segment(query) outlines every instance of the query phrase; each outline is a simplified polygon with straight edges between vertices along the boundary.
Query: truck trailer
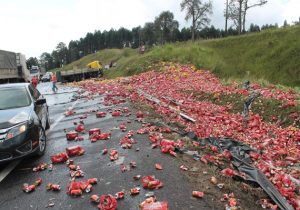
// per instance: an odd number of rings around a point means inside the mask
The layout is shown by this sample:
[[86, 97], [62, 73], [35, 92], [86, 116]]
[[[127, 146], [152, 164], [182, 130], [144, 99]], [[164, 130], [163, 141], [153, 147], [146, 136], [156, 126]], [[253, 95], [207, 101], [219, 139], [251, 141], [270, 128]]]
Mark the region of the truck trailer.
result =
[[27, 68], [25, 55], [18, 53], [8, 51], [0, 50], [0, 83], [4, 83], [23, 82], [30, 82], [30, 72]]

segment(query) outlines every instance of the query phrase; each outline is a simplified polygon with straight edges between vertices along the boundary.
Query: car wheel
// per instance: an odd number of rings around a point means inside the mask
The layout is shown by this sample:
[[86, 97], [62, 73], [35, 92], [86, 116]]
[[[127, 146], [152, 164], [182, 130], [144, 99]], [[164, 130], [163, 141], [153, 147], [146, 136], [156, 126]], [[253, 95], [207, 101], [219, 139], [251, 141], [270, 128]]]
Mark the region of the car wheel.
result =
[[36, 154], [38, 156], [43, 156], [45, 152], [46, 148], [46, 137], [45, 130], [41, 125], [39, 128], [39, 143], [38, 148]]

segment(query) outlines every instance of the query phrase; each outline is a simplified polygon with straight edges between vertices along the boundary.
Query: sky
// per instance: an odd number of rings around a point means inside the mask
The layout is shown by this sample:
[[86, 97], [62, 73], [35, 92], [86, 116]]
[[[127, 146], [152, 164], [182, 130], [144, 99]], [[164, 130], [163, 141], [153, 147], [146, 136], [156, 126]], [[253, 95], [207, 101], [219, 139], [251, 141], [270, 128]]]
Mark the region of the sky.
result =
[[[85, 36], [87, 32], [93, 32], [96, 30], [110, 30], [111, 28], [118, 29], [122, 27], [129, 29], [140, 25], [143, 26], [145, 22], [153, 22], [155, 18], [163, 11], [169, 10], [174, 13], [174, 17], [180, 24], [180, 28], [190, 26], [190, 22], [184, 19], [185, 13], [181, 11], [180, 4], [181, 0], [0, 0], [0, 50], [4, 50], [24, 53], [26, 58], [33, 57], [39, 57], [43, 52], [47, 52], [51, 53], [56, 47], [59, 42], [63, 42], [67, 44], [72, 40], [77, 40]], [[298, 21], [300, 16], [300, 0], [269, 0], [267, 4], [261, 7], [257, 7], [249, 10], [246, 21], [248, 27], [250, 23], [254, 23], [258, 25], [278, 23], [280, 27], [286, 19], [290, 23], [294, 21]], [[212, 0], [213, 4], [213, 13], [211, 16], [211, 24], [218, 28], [224, 28], [224, 18], [223, 13], [225, 6], [225, 0]]]

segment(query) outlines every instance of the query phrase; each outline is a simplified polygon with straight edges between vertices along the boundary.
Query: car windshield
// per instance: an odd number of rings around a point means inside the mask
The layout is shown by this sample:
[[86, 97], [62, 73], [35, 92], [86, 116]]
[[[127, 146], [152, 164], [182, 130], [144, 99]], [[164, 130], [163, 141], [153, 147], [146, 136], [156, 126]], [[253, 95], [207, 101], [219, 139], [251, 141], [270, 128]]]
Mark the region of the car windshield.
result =
[[31, 100], [27, 91], [25, 87], [15, 87], [11, 88], [4, 88], [0, 89], [0, 99], [1, 97], [0, 104], [0, 110], [11, 109], [16, 108], [29, 106], [31, 104]]
[[31, 69], [30, 72], [31, 74], [38, 73], [38, 69]]

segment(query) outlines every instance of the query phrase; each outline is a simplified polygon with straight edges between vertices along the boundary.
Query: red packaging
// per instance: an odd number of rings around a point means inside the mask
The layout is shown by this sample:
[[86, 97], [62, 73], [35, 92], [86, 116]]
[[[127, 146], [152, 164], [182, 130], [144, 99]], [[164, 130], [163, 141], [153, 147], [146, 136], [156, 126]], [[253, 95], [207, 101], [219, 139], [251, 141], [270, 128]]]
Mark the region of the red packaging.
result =
[[29, 193], [35, 190], [35, 185], [30, 185], [26, 183], [23, 185], [23, 186], [22, 190], [27, 193]]
[[168, 203], [167, 201], [163, 201], [161, 202], [156, 202], [148, 204], [146, 204], [140, 209], [143, 210], [169, 210]]
[[216, 177], [212, 176], [210, 180], [211, 183], [215, 185], [219, 182], [218, 181]]
[[64, 153], [60, 153], [53, 156], [51, 156], [51, 160], [53, 164], [58, 163], [62, 163], [66, 162], [69, 158], [67, 154], [63, 152]]
[[110, 160], [113, 161], [118, 159], [118, 151], [114, 149], [112, 149], [110, 153]]
[[47, 188], [47, 190], [60, 191], [61, 187], [60, 189], [60, 185], [56, 184], [48, 183]]
[[122, 173], [126, 171], [127, 171], [127, 167], [123, 164], [121, 164], [120, 167]]
[[90, 196], [90, 201], [95, 203], [99, 203], [100, 201], [100, 197], [97, 195], [94, 195]]
[[235, 198], [230, 198], [228, 201], [230, 207], [235, 207], [237, 204], [237, 202]]
[[130, 189], [130, 195], [136, 195], [140, 193], [140, 188], [139, 187], [135, 187], [135, 188]]
[[101, 133], [101, 129], [99, 128], [94, 128], [89, 130], [89, 134], [90, 136], [94, 134], [100, 134]]
[[203, 192], [197, 191], [193, 191], [192, 194], [193, 197], [199, 198], [203, 198], [204, 194]]
[[35, 186], [39, 186], [42, 182], [42, 180], [43, 179], [39, 178], [35, 181]]
[[254, 160], [258, 160], [260, 156], [258, 153], [252, 151], [251, 150], [249, 154], [253, 161]]
[[180, 167], [181, 170], [185, 171], [189, 170], [188, 169], [186, 166], [182, 165]]
[[111, 195], [102, 195], [100, 198], [100, 202], [98, 206], [99, 209], [104, 210], [116, 210], [117, 208], [117, 202], [116, 198], [115, 198]]
[[160, 130], [159, 131], [162, 133], [170, 133], [173, 131], [168, 127], [162, 127], [158, 129]]
[[232, 156], [229, 150], [225, 149], [222, 154], [223, 156], [224, 157], [229, 160], [233, 157]]
[[74, 190], [72, 190], [70, 191], [70, 195], [75, 196], [76, 196], [82, 195], [82, 190], [78, 189]]
[[80, 190], [81, 192], [81, 187], [80, 189], [81, 184], [82, 183], [78, 182], [73, 181], [69, 183], [67, 187], [67, 190], [70, 195], [71, 193], [71, 191], [74, 190]]
[[66, 148], [67, 155], [70, 156], [78, 156], [83, 155], [85, 151], [84, 149], [77, 145], [75, 146]]
[[76, 171], [69, 171], [70, 173], [70, 175], [73, 179], [73, 177], [83, 177], [84, 176], [84, 172], [82, 170], [78, 169], [74, 170]]
[[120, 124], [119, 127], [121, 131], [125, 132], [127, 129], [127, 128], [124, 124]]
[[161, 165], [157, 163], [156, 162], [155, 167], [157, 170], [162, 170], [163, 169]]
[[98, 140], [98, 134], [93, 134], [89, 137], [91, 142], [92, 143], [99, 141]]
[[66, 133], [66, 136], [67, 140], [72, 141], [70, 140], [74, 140], [78, 137], [78, 133], [75, 131], [70, 131]]
[[107, 150], [106, 148], [102, 150], [102, 155], [104, 155], [108, 153], [108, 148]]
[[87, 180], [89, 184], [97, 184], [98, 181], [97, 178], [92, 178]]
[[104, 112], [97, 112], [96, 115], [97, 118], [102, 118], [106, 116], [106, 113]]
[[97, 136], [98, 140], [106, 140], [110, 139], [111, 133], [102, 133]]
[[216, 154], [218, 151], [218, 150], [217, 146], [210, 146], [211, 151], [215, 152]]
[[175, 149], [175, 142], [170, 140], [164, 139], [162, 139], [160, 143], [161, 149], [162, 152], [165, 153], [169, 153], [170, 151], [174, 151]]
[[74, 110], [70, 110], [66, 112], [65, 111], [65, 116], [71, 116], [75, 114], [77, 112], [72, 111]]
[[233, 170], [229, 168], [226, 168], [222, 170], [221, 173], [223, 176], [232, 177], [234, 174]]
[[116, 117], [121, 116], [121, 112], [117, 111], [114, 111], [111, 113], [113, 117]]
[[76, 170], [77, 166], [72, 164], [68, 166], [70, 170]]
[[136, 113], [136, 117], [139, 118], [143, 118], [144, 116], [143, 112], [139, 111]]
[[117, 192], [115, 196], [117, 200], [118, 199], [123, 199], [125, 194], [123, 191], [119, 191], [121, 192]]
[[75, 130], [75, 131], [80, 133], [85, 131], [85, 126], [84, 125], [80, 123], [81, 124], [76, 125]]
[[142, 184], [145, 189], [159, 189], [159, 188], [163, 187], [163, 183], [159, 180], [154, 178], [156, 177], [153, 176], [143, 176], [141, 182], [142, 180]]
[[48, 168], [48, 164], [44, 163], [40, 163], [38, 166], [33, 168], [34, 173], [35, 172], [40, 171], [42, 171]]
[[75, 138], [75, 141], [83, 141], [84, 139], [84, 137], [83, 136], [79, 136]]
[[170, 149], [169, 154], [172, 156], [177, 157], [177, 153], [171, 150]]

